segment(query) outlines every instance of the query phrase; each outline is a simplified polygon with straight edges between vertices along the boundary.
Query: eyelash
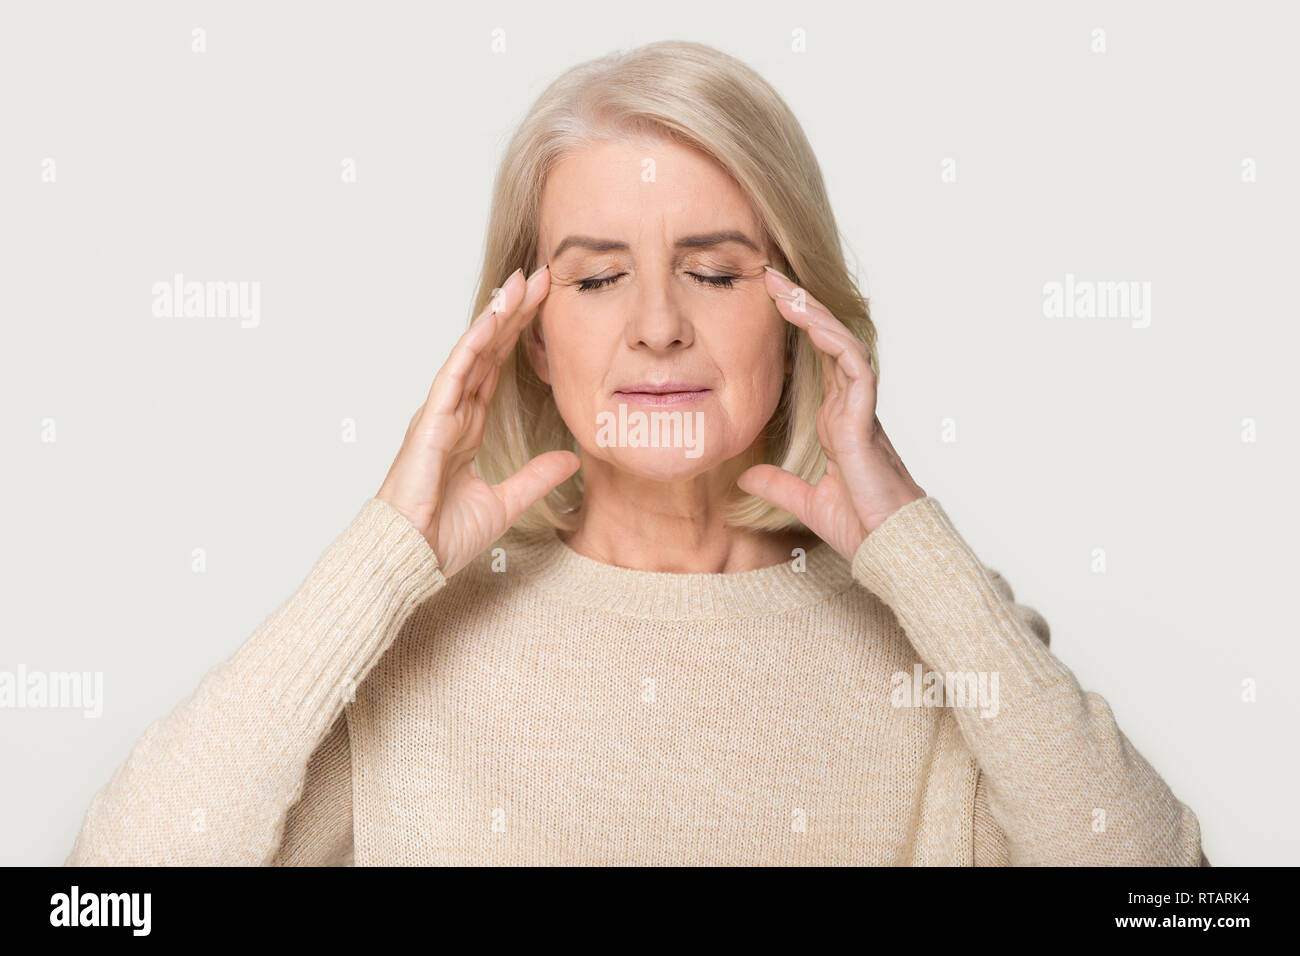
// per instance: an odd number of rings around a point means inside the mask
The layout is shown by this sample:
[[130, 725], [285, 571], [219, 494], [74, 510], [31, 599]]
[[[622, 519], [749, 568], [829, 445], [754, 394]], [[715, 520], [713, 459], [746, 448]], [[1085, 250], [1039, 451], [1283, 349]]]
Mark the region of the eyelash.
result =
[[[730, 275], [714, 276], [705, 276], [692, 273], [686, 273], [703, 285], [707, 285], [712, 287], [730, 289], [734, 287], [734, 282], [739, 277]], [[613, 276], [597, 279], [591, 279], [581, 280], [577, 285], [577, 291], [582, 292], [593, 291], [606, 286], [626, 274], [620, 273]]]

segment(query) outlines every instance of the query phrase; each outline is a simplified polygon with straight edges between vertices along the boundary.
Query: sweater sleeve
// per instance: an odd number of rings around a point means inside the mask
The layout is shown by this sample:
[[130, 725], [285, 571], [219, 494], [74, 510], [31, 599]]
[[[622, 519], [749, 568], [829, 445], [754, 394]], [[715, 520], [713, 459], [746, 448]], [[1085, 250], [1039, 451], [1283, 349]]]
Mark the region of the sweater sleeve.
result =
[[[93, 798], [65, 865], [265, 865], [284, 859], [327, 861], [338, 855], [341, 804], [329, 797], [339, 791], [339, 721], [356, 688], [395, 639], [403, 623], [418, 606], [447, 585], [428, 542], [402, 514], [378, 498], [371, 498], [320, 558], [297, 591], [256, 630], [231, 657], [204, 676], [195, 692], [144, 732], [125, 762]], [[290, 810], [299, 810], [297, 819], [329, 819], [335, 836], [305, 855], [299, 843], [283, 841]]]
[[1015, 602], [1011, 586], [995, 571], [982, 565], [935, 498], [927, 496], [901, 507], [865, 539], [851, 561], [854, 578], [891, 608], [927, 670], [971, 689], [982, 679], [990, 693], [974, 707], [950, 692], [951, 712], [978, 765], [991, 819], [976, 820], [977, 853], [983, 860], [999, 856], [997, 828], [1004, 835], [1006, 860], [1012, 865], [1208, 865], [1201, 850], [1199, 822], [1118, 728], [1108, 703], [1097, 693], [1083, 690], [1070, 670], [1048, 650], [1050, 628], [1036, 609]]
[[308, 765], [302, 797], [289, 811], [280, 845], [269, 866], [344, 866], [353, 864], [354, 858], [350, 739], [345, 710], [335, 722], [334, 726], [313, 754]]
[[988, 805], [987, 784], [985, 774], [978, 772], [972, 828], [973, 838], [973, 865], [977, 867], [993, 867], [1009, 865], [1009, 861], [1005, 834], [992, 815]]

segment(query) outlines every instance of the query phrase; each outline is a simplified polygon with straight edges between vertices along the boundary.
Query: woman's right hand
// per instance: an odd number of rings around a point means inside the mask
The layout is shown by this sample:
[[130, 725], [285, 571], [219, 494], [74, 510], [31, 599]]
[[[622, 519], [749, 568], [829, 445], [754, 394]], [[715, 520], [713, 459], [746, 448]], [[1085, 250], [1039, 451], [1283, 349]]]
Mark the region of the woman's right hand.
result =
[[475, 459], [482, 440], [488, 403], [496, 386], [501, 362], [508, 356], [523, 328], [530, 322], [549, 290], [550, 272], [545, 265], [526, 280], [517, 269], [456, 345], [436, 376], [425, 403], [414, 413], [399, 451], [376, 497], [400, 511], [430, 543], [444, 576], [449, 578], [502, 535], [531, 504], [535, 503], [576, 472], [581, 460], [571, 451], [555, 450], [535, 457], [521, 471], [494, 486], [478, 476]]

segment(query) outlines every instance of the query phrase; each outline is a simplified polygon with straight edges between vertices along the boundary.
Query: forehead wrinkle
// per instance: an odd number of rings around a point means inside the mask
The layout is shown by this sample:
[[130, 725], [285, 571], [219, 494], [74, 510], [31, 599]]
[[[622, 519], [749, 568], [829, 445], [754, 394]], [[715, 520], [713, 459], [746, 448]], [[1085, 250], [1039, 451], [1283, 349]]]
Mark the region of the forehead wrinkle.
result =
[[[711, 186], [689, 175], [678, 175], [675, 163], [661, 163], [659, 180], [646, 182], [641, 178], [640, 161], [632, 156], [626, 169], [619, 169], [616, 177], [602, 179], [597, 190], [586, 192], [578, 202], [578, 212], [593, 212], [634, 202], [635, 224], [628, 222], [637, 232], [628, 236], [619, 225], [606, 219], [595, 228], [584, 227], [580, 232], [568, 233], [550, 258], [557, 258], [567, 248], [565, 244], [576, 237], [610, 244], [603, 249], [583, 250], [586, 257], [627, 255], [639, 259], [638, 250], [653, 250], [656, 243], [649, 236], [654, 235], [659, 247], [672, 250], [671, 259], [674, 265], [693, 253], [712, 250], [716, 246], [677, 247], [682, 239], [735, 230], [745, 236], [758, 247], [750, 250], [745, 243], [734, 243], [747, 254], [765, 255], [765, 241], [761, 230], [755, 235], [753, 210], [747, 205], [735, 209], [734, 197], [728, 195], [722, 205], [727, 214], [725, 221], [714, 220], [706, 227], [693, 226], [683, 231], [683, 236], [674, 242], [670, 234], [672, 220], [690, 217], [706, 200], [700, 195], [710, 193]], [[567, 189], [579, 186], [578, 180], [567, 177]], [[646, 189], [658, 190], [654, 195], [645, 194]], [[636, 191], [636, 197], [627, 195], [632, 190]]]

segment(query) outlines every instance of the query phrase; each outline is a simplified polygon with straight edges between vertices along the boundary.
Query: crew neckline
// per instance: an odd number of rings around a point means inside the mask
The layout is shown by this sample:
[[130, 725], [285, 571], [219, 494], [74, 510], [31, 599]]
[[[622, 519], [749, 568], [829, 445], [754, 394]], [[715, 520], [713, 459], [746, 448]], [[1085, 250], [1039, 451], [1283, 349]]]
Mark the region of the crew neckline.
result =
[[767, 567], [731, 573], [645, 571], [608, 564], [579, 553], [562, 540], [554, 530], [530, 534], [514, 533], [506, 539], [508, 568], [532, 585], [566, 603], [630, 617], [664, 620], [686, 620], [760, 617], [790, 612], [826, 601], [855, 584], [849, 564], [823, 540], [805, 550], [802, 571], [795, 571], [793, 558]]

